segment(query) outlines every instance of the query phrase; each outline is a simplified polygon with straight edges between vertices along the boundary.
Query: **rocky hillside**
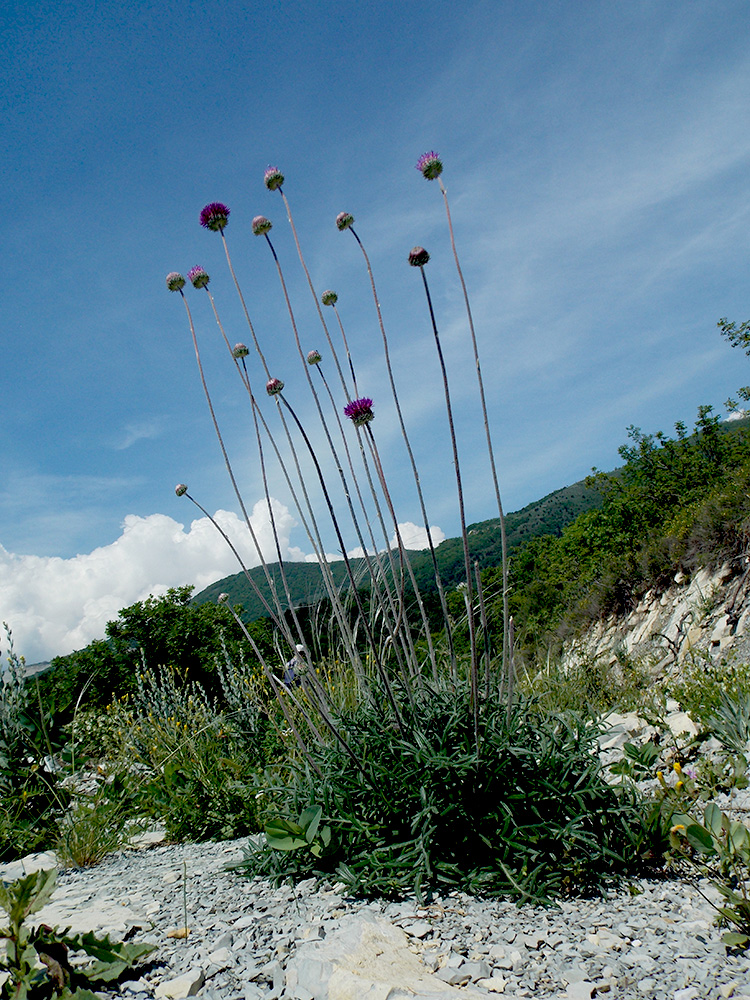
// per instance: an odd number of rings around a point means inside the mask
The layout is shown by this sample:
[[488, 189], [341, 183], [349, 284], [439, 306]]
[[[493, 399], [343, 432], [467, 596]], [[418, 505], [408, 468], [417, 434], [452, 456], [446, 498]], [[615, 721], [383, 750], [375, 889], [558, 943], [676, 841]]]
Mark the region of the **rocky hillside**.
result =
[[750, 556], [745, 555], [716, 569], [700, 569], [691, 578], [679, 571], [667, 589], [659, 593], [652, 589], [645, 593], [635, 608], [628, 615], [612, 615], [595, 623], [580, 636], [566, 643], [564, 658], [569, 662], [587, 658], [613, 663], [624, 656], [649, 661], [657, 674], [681, 664], [690, 653], [718, 658], [750, 660]]

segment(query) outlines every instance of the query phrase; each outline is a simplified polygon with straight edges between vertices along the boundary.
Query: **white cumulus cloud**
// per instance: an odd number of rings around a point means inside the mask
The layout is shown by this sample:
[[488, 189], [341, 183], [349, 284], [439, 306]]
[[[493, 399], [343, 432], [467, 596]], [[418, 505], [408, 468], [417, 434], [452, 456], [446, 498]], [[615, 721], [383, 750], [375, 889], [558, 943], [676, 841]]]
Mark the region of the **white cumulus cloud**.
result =
[[[164, 514], [144, 516], [126, 515], [121, 534], [113, 543], [70, 558], [17, 555], [0, 546], [0, 619], [11, 626], [16, 652], [32, 664], [82, 648], [94, 639], [103, 638], [106, 622], [116, 619], [119, 610], [152, 595], [161, 596], [171, 587], [194, 584], [198, 592], [217, 580], [240, 571], [240, 567], [228, 544], [206, 516], [192, 521], [188, 528]], [[234, 513], [218, 509], [213, 519], [228, 537], [249, 569], [261, 563], [257, 550], [244, 521]], [[316, 560], [289, 542], [296, 520], [282, 503], [272, 500], [274, 519], [282, 554], [287, 561]], [[249, 518], [259, 547], [266, 562], [277, 562], [276, 545], [265, 499], [255, 505]], [[426, 530], [407, 522], [399, 526], [406, 549], [426, 548]], [[440, 528], [430, 528], [436, 545], [445, 537]]]
[[[153, 594], [159, 596], [172, 587], [193, 583], [198, 591], [215, 581], [241, 570], [234, 555], [212, 523], [205, 517], [194, 520], [188, 528], [162, 513], [146, 516], [126, 515], [121, 536], [110, 544], [71, 558], [17, 555], [0, 546], [0, 618], [11, 626], [16, 652], [32, 664], [81, 648], [96, 638], [103, 638], [105, 623], [116, 618], [119, 610]], [[245, 523], [235, 514], [221, 509], [213, 516], [249, 568], [261, 562]], [[277, 558], [267, 504], [264, 499], [256, 503], [249, 518], [265, 560], [273, 563]], [[302, 560], [305, 553], [289, 544], [290, 534], [296, 523], [288, 508], [273, 500], [274, 519], [284, 559]]]

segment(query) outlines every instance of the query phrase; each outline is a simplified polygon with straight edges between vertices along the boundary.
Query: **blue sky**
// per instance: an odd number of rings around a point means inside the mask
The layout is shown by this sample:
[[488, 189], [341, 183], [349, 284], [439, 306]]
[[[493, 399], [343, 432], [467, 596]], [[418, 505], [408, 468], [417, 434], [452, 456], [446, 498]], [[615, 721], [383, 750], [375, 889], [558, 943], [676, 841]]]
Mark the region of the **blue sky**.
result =
[[[262, 185], [267, 164], [280, 166], [315, 289], [335, 288], [363, 392], [375, 400], [375, 428], [401, 522], [421, 521], [398, 435], [367, 278], [355, 241], [333, 225], [338, 211], [350, 210], [373, 263], [400, 391], [432, 522], [450, 536], [459, 530], [439, 374], [419, 273], [405, 262], [410, 247], [421, 243], [433, 254], [427, 271], [450, 373], [470, 522], [495, 516], [463, 306], [454, 271], [440, 191], [413, 168], [421, 152], [439, 151], [476, 323], [505, 507], [510, 511], [584, 476], [592, 466], [613, 467], [630, 423], [654, 431], [692, 420], [700, 403], [721, 404], [748, 379], [747, 363], [715, 331], [718, 317], [747, 318], [747, 248], [750, 213], [750, 17], [746, 2], [453, 2], [119, 3], [9, 3], [0, 14], [5, 61], [0, 65], [4, 180], [0, 523], [0, 617], [12, 625], [18, 649], [33, 661], [83, 646], [125, 605], [174, 584], [205, 583], [234, 571], [230, 553], [173, 485], [181, 481], [230, 527], [237, 507], [210, 424], [182, 304], [163, 284], [166, 272], [203, 265], [231, 341], [249, 339], [217, 234], [201, 230], [197, 216], [205, 203], [220, 200], [232, 208], [227, 237], [258, 336], [307, 427], [318, 433], [269, 248], [249, 230], [253, 215], [269, 216], [305, 348], [325, 347], [280, 198]], [[249, 411], [223, 352], [205, 294], [187, 288], [210, 384], [244, 496], [250, 508], [263, 496]], [[272, 472], [272, 491], [283, 513], [284, 543], [295, 559], [311, 553], [279, 474]]]

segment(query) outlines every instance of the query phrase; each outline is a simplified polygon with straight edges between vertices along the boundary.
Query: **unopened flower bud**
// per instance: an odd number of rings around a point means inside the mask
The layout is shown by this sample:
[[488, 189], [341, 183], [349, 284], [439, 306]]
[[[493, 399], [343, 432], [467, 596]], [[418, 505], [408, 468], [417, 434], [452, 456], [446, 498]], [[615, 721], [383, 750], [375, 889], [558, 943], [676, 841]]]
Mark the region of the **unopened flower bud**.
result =
[[180, 484], [176, 485], [175, 489], [175, 493], [177, 496], [181, 496], [187, 493], [188, 487], [186, 484]]
[[272, 223], [265, 217], [260, 215], [253, 218], [251, 225], [252, 230], [255, 235], [264, 235], [270, 231], [272, 227]]
[[283, 185], [284, 181], [284, 176], [278, 168], [274, 166], [269, 166], [264, 173], [264, 183], [269, 190], [275, 190]]
[[332, 290], [327, 290], [322, 293], [321, 299], [323, 305], [329, 306], [333, 306], [337, 301], [338, 297], [336, 292]]
[[344, 212], [340, 212], [336, 219], [336, 225], [340, 231], [344, 231], [353, 225], [354, 218], [351, 214]]
[[206, 287], [208, 284], [210, 279], [208, 274], [202, 266], [196, 265], [187, 272], [187, 276], [188, 278], [196, 289], [200, 289]]
[[170, 272], [166, 277], [166, 282], [167, 288], [171, 291], [179, 291], [185, 286], [185, 279], [179, 272]]
[[280, 393], [284, 387], [284, 382], [277, 378], [271, 378], [266, 385], [266, 390], [269, 395], [274, 395]]
[[232, 350], [232, 354], [235, 359], [239, 359], [248, 356], [249, 352], [248, 348], [245, 344], [241, 343], [237, 343]]
[[408, 256], [409, 264], [416, 267], [423, 267], [429, 261], [430, 257], [429, 253], [422, 247], [416, 245], [410, 252]]
[[316, 365], [320, 363], [322, 359], [320, 352], [314, 349], [309, 352], [307, 356], [307, 360], [308, 364], [312, 365]]

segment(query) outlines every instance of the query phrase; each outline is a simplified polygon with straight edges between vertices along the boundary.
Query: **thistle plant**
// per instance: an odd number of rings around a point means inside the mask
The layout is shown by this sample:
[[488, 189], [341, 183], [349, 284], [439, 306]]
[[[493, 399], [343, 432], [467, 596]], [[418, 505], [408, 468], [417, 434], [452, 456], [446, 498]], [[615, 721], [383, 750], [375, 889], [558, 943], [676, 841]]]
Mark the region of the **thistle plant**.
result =
[[[266, 189], [282, 199], [300, 263], [325, 336], [317, 345], [302, 345], [302, 323], [282, 264], [283, 248], [276, 249], [272, 219], [256, 214], [244, 230], [264, 241], [273, 259], [290, 330], [290, 358], [296, 356], [304, 374], [300, 387], [291, 371], [271, 371], [260, 331], [255, 329], [227, 244], [230, 209], [219, 201], [205, 206], [199, 217], [203, 228], [218, 233], [250, 333], [249, 343], [228, 334], [220, 317], [207, 270], [201, 265], [167, 275], [167, 287], [185, 300], [191, 339], [215, 432], [235, 489], [238, 484], [204, 373], [196, 325], [183, 293], [186, 283], [206, 293], [223, 345], [249, 402], [263, 485], [284, 591], [272, 589], [263, 606], [277, 631], [278, 647], [303, 648], [299, 686], [291, 685], [256, 645], [237, 608], [231, 612], [248, 639], [248, 647], [279, 707], [298, 752], [297, 764], [321, 790], [321, 798], [307, 790], [293, 813], [275, 816], [270, 827], [277, 841], [293, 831], [301, 843], [313, 843], [301, 815], [334, 828], [330, 812], [338, 798], [327, 783], [342, 767], [385, 816], [389, 810], [389, 777], [373, 764], [369, 723], [377, 718], [383, 739], [394, 741], [393, 752], [407, 763], [430, 745], [425, 727], [434, 725], [430, 702], [437, 698], [456, 705], [456, 732], [478, 775], [515, 723], [512, 671], [506, 667], [514, 629], [507, 615], [507, 571], [503, 576], [505, 610], [503, 669], [497, 672], [479, 568], [470, 555], [459, 443], [447, 364], [426, 269], [431, 255], [422, 247], [414, 247], [407, 261], [420, 272], [441, 378], [464, 555], [462, 590], [469, 636], [469, 656], [459, 658], [417, 465], [401, 405], [371, 262], [348, 211], [336, 218], [338, 231], [351, 232], [364, 257], [394, 403], [368, 396], [332, 289], [316, 290], [285, 190], [286, 178], [278, 167], [269, 167], [262, 178]], [[268, 468], [278, 464], [318, 561], [337, 639], [334, 648], [328, 647], [324, 670], [316, 640], [292, 606], [280, 539], [274, 519]], [[394, 406], [421, 509], [442, 617], [438, 642], [403, 539], [394, 493], [375, 435], [377, 413]], [[252, 587], [253, 577], [234, 542], [183, 483], [176, 488], [210, 519], [235, 554]], [[344, 570], [344, 585], [338, 586], [325, 554], [324, 531], [332, 532]], [[485, 423], [487, 414], [475, 335], [449, 215], [451, 242], [465, 295]], [[429, 821], [415, 850], [424, 852], [417, 879], [430, 878]], [[443, 163], [432, 152], [420, 160], [423, 177], [439, 180]], [[341, 335], [334, 344], [323, 313], [331, 308]], [[342, 673], [348, 674], [346, 698], [331, 695]], [[408, 813], [398, 826], [422, 831], [421, 821]], [[374, 828], [367, 827], [358, 847], [366, 858]], [[452, 765], [441, 758], [441, 774], [432, 776], [437, 788]], [[361, 556], [355, 561], [346, 535], [352, 530]], [[259, 544], [255, 546], [267, 579], [273, 575]], [[324, 370], [332, 360], [336, 374], [331, 385]], [[328, 852], [307, 852], [321, 864]], [[519, 884], [508, 868], [506, 884]], [[370, 721], [361, 730], [360, 710]], [[492, 473], [500, 503], [492, 454]], [[467, 734], [472, 744], [470, 752], [464, 745]], [[480, 656], [484, 683], [480, 685]]]
[[419, 268], [426, 296], [441, 371], [457, 487], [459, 515], [466, 576], [467, 605], [471, 663], [471, 687], [476, 739], [479, 740], [478, 709], [478, 670], [475, 623], [473, 609], [472, 571], [466, 523], [464, 498], [453, 412], [447, 372], [428, 283], [424, 269], [430, 258], [429, 254], [422, 246], [416, 246], [409, 252], [408, 261], [411, 266]]

